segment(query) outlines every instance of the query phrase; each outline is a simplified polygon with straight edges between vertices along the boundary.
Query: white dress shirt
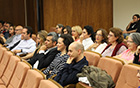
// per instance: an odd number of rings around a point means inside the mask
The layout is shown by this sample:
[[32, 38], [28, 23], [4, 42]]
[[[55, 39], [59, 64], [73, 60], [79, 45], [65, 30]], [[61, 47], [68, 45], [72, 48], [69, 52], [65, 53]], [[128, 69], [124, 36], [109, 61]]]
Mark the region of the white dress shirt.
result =
[[104, 49], [106, 48], [107, 44], [108, 43], [103, 43], [99, 45], [96, 49], [92, 48], [91, 51], [93, 51], [97, 52], [101, 54]]
[[22, 52], [21, 53], [17, 53], [17, 55], [30, 53], [34, 51], [36, 48], [36, 44], [34, 40], [32, 39], [28, 39], [30, 40], [21, 40], [19, 44], [10, 51], [17, 50], [21, 50], [22, 48]]
[[94, 43], [91, 38], [91, 37], [87, 38], [82, 41], [83, 47], [84, 45], [84, 50], [85, 50]]

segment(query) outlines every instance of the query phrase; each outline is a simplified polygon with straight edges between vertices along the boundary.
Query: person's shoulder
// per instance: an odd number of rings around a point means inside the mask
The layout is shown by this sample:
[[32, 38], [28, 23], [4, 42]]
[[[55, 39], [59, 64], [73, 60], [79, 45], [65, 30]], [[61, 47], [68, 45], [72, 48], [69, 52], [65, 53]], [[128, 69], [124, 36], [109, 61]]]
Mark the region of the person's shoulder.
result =
[[87, 62], [88, 62], [85, 56], [84, 56], [83, 60]]
[[139, 19], [137, 23], [139, 23], [140, 25], [140, 21]]
[[122, 42], [123, 43], [117, 44], [121, 47], [125, 47], [128, 48], [126, 44]]
[[52, 47], [50, 51], [56, 51], [57, 49], [57, 47], [54, 47], [53, 49]]
[[109, 45], [105, 42], [103, 43], [99, 44], [105, 46]]
[[77, 65], [80, 65], [79, 67], [79, 69], [81, 65], [82, 68], [84, 65], [88, 65], [88, 62], [85, 56], [78, 62], [77, 61]]
[[79, 61], [87, 64], [88, 64], [88, 62], [85, 56]]
[[32, 38], [28, 40], [31, 42], [32, 43], [36, 43]]
[[57, 50], [57, 47], [52, 48], [49, 52], [59, 52], [57, 53], [61, 52]]

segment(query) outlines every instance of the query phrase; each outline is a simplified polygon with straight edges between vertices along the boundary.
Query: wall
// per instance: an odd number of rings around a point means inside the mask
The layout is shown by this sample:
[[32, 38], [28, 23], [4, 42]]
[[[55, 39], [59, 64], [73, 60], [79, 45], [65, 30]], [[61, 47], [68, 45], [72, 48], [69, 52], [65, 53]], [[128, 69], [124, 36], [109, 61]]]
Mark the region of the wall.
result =
[[64, 25], [74, 26], [75, 25], [81, 25], [79, 26], [84, 27], [86, 25], [92, 25], [94, 29], [94, 31], [98, 29], [99, 28], [103, 28], [107, 30], [111, 27], [113, 26], [113, 7], [112, 9], [113, 1], [111, 0], [43, 0], [43, 15], [44, 29], [48, 31], [50, 31], [49, 29], [52, 27], [56, 26], [59, 22], [60, 23]]
[[24, 0], [0, 0], [0, 20], [2, 20], [6, 21], [11, 22], [15, 25], [22, 24], [20, 25], [25, 25], [25, 20], [24, 5]]
[[[34, 32], [37, 32], [37, 20], [36, 13], [37, 15], [36, 8], [36, 0], [0, 0], [0, 9], [1, 7], [0, 12], [0, 20], [3, 20], [4, 21], [13, 23], [15, 25], [20, 25], [18, 24], [25, 26], [26, 24], [26, 20], [25, 22], [26, 17], [25, 18], [25, 12], [27, 12], [27, 15], [26, 13], [27, 19], [27, 26], [31, 26], [33, 28]], [[26, 5], [27, 11], [25, 11], [25, 3]]]
[[37, 5], [36, 7], [37, 3], [36, 0], [26, 0], [27, 14], [27, 26], [31, 26], [33, 29], [35, 34], [36, 32], [37, 34], [38, 29], [37, 28]]
[[[111, 27], [113, 26], [113, 1], [111, 0], [39, 0], [40, 8], [40, 16], [41, 29], [46, 29], [44, 30], [50, 31], [50, 28], [52, 28], [56, 26], [56, 24], [60, 23], [66, 25], [74, 26], [75, 25], [79, 25], [82, 27], [84, 27], [86, 25], [92, 25], [94, 29], [94, 31], [98, 29], [99, 28], [103, 28], [107, 30]], [[33, 27], [33, 29], [36, 33], [37, 31], [37, 14], [36, 1], [38, 0], [0, 0], [0, 12], [1, 12], [0, 16], [0, 20], [9, 21], [16, 25], [20, 24], [24, 26], [26, 21], [25, 20], [26, 16], [25, 15], [25, 6], [26, 3], [27, 13], [27, 25]], [[24, 5], [24, 1], [26, 1], [26, 2]]]
[[114, 27], [118, 27], [124, 30], [129, 23], [132, 19], [132, 16], [137, 13], [138, 14], [140, 14], [140, 0], [113, 0], [113, 25]]

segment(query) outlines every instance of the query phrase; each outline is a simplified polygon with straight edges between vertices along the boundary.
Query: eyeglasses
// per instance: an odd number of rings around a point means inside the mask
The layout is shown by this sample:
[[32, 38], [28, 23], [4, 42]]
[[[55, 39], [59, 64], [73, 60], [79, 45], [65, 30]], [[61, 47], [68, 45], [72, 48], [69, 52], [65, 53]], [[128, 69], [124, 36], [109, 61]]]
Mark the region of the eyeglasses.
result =
[[133, 41], [131, 41], [127, 40], [127, 43], [133, 43]]
[[14, 30], [17, 31], [19, 30]]
[[10, 26], [6, 26], [4, 27], [8, 27]]
[[13, 30], [11, 27], [10, 30]]
[[96, 34], [96, 36], [103, 36], [100, 34]]
[[15, 29], [15, 31], [18, 31], [22, 29], [20, 29]]

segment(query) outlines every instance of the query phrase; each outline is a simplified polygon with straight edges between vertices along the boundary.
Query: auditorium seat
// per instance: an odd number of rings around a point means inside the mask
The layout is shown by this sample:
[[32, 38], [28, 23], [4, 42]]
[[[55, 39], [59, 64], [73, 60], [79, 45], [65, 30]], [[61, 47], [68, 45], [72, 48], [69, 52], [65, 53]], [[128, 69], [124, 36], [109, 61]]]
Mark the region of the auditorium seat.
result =
[[21, 88], [21, 84], [22, 85], [28, 70], [32, 68], [31, 65], [27, 64], [24, 60], [23, 62], [18, 62], [17, 67], [15, 70], [15, 71], [12, 78], [11, 79], [11, 80], [7, 88]]
[[40, 81], [43, 79], [45, 79], [45, 77], [42, 72], [42, 75], [41, 72], [40, 73], [37, 69], [35, 70], [31, 69], [29, 70], [28, 70], [27, 74], [23, 83], [22, 87], [20, 88], [38, 88], [39, 86]]
[[0, 49], [0, 63], [1, 61], [3, 56], [5, 51], [6, 51], [6, 48], [5, 48], [1, 46]]
[[88, 51], [84, 51], [84, 55], [89, 63], [89, 65], [97, 66], [98, 63], [101, 57], [102, 57], [101, 54], [97, 53], [98, 52]]
[[41, 80], [39, 87], [40, 88], [63, 88], [61, 85], [56, 82], [57, 83], [51, 82], [53, 81], [49, 79], [47, 80]]
[[0, 76], [1, 78], [9, 62], [10, 58], [13, 54], [13, 53], [9, 51], [5, 51], [1, 61], [0, 64]]
[[128, 64], [130, 65], [124, 65], [121, 72], [117, 82], [116, 85], [116, 87], [114, 88], [138, 88], [139, 85], [140, 87], [140, 82], [138, 81], [137, 74], [138, 70], [140, 70], [140, 65], [132, 64]]
[[79, 82], [76, 84], [76, 88], [93, 88], [84, 83], [80, 82]]
[[119, 76], [121, 70], [124, 64], [124, 62], [116, 58], [110, 57], [102, 57], [99, 62], [97, 66], [97, 67], [101, 68], [101, 69], [106, 71], [110, 76], [111, 74], [112, 80], [113, 78], [114, 83], [116, 83]]
[[[17, 63], [21, 60], [19, 58], [15, 56], [11, 56], [10, 59], [10, 60], [7, 66], [5, 71], [0, 79], [0, 85], [2, 84], [3, 85], [7, 86], [9, 84], [9, 80], [10, 81], [13, 74], [17, 65]], [[0, 88], [1, 88], [2, 87], [0, 87]]]
[[[110, 57], [102, 57], [99, 62], [97, 66], [97, 67], [101, 68], [101, 69], [106, 71], [110, 76], [111, 74], [112, 80], [113, 78], [114, 83], [116, 83], [119, 76], [121, 70], [124, 64], [124, 62], [116, 58]], [[76, 88], [91, 88], [93, 87], [89, 87], [87, 84], [80, 82], [76, 84]], [[121, 86], [120, 88], [122, 88]]]

